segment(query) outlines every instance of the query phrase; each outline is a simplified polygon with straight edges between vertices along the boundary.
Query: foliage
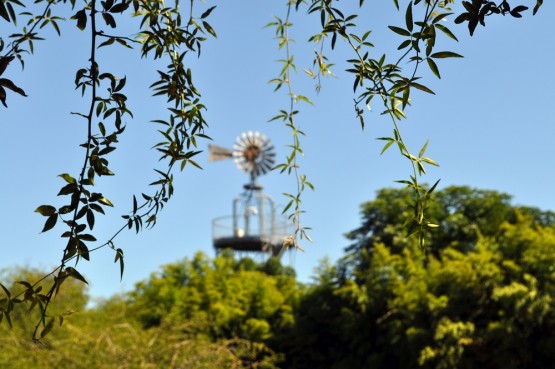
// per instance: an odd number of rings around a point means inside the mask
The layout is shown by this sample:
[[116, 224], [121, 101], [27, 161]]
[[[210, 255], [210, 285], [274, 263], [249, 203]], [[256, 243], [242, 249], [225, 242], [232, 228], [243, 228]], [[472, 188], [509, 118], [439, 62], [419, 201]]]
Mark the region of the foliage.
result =
[[189, 331], [215, 339], [238, 337], [249, 340], [264, 341], [273, 336], [274, 332], [293, 323], [293, 307], [299, 295], [294, 275], [289, 268], [284, 268], [277, 260], [272, 258], [260, 266], [247, 259], [237, 261], [230, 255], [223, 255], [211, 261], [201, 254], [197, 254], [193, 260], [165, 266], [161, 273], [152, 275], [148, 281], [138, 284], [131, 296], [131, 307], [145, 327], [150, 327], [187, 321]]
[[[297, 284], [291, 268], [282, 266], [276, 258], [261, 264], [247, 258], [238, 260], [225, 253], [213, 259], [199, 253], [195, 257], [164, 266], [128, 294], [97, 303], [93, 308], [85, 309], [86, 294], [81, 283], [71, 278], [58, 297], [64, 306], [80, 308], [65, 323], [66, 329], [52, 331], [38, 346], [27, 339], [39, 312], [32, 310], [29, 316], [14, 310], [13, 330], [1, 325], [0, 367], [76, 368], [85, 367], [181, 368], [402, 368], [456, 369], [475, 368], [547, 368], [552, 366], [555, 322], [555, 218], [553, 213], [512, 205], [507, 194], [465, 187], [451, 187], [438, 191], [431, 212], [443, 226], [432, 238], [436, 253], [426, 253], [415, 239], [405, 238], [406, 231], [398, 222], [399, 212], [411, 199], [410, 190], [380, 190], [376, 199], [363, 205], [363, 225], [351, 233], [360, 244], [349, 248], [348, 256], [336, 264], [323, 260], [311, 285]], [[14, 281], [41, 273], [16, 270], [3, 278]]]
[[[16, 0], [1, 0], [0, 5], [0, 21], [14, 25], [15, 33], [0, 36], [0, 102], [7, 107], [8, 92], [25, 96], [24, 89], [5, 74], [16, 59], [24, 66], [25, 59], [35, 52], [35, 43], [43, 39], [45, 27], [49, 26], [61, 36], [62, 12], [72, 11], [71, 19], [90, 43], [88, 55], [79, 55], [85, 64], [75, 72], [75, 87], [86, 101], [87, 109], [73, 113], [76, 119], [84, 122], [83, 136], [79, 142], [84, 151], [81, 168], [60, 174], [63, 184], [58, 193], [64, 200], [58, 205], [50, 203], [38, 206], [35, 211], [45, 218], [43, 233], [58, 228], [65, 244], [59, 266], [38, 281], [24, 283], [26, 290], [15, 294], [2, 284], [7, 299], [0, 312], [8, 321], [17, 304], [40, 300], [40, 315], [33, 334], [34, 340], [39, 341], [51, 330], [49, 305], [62, 284], [69, 278], [87, 282], [76, 268], [81, 259], [89, 261], [92, 252], [105, 247], [111, 248], [122, 275], [124, 270], [124, 250], [115, 244], [116, 237], [127, 228], [139, 232], [142, 228], [154, 226], [159, 212], [173, 195], [173, 174], [176, 168], [199, 167], [193, 158], [201, 152], [197, 149], [198, 140], [210, 138], [204, 133], [207, 125], [202, 113], [206, 108], [193, 81], [192, 71], [186, 66], [189, 56], [201, 56], [201, 46], [208, 36], [216, 37], [215, 29], [207, 21], [216, 7], [207, 7], [190, 0], [186, 17], [176, 0], [171, 6], [160, 0], [89, 0], [79, 4], [74, 0], [36, 0], [33, 5]], [[417, 154], [408, 149], [398, 123], [407, 116], [405, 111], [416, 91], [434, 94], [421, 80], [420, 67], [424, 64], [440, 79], [439, 59], [462, 57], [453, 51], [434, 50], [438, 33], [457, 40], [453, 32], [439, 22], [453, 13], [454, 0], [409, 0], [401, 15], [403, 25], [390, 25], [389, 29], [402, 39], [396, 51], [373, 58], [371, 32], [365, 24], [361, 31], [355, 21], [359, 14], [345, 14], [337, 0], [287, 0], [285, 20], [278, 18], [268, 26], [275, 27], [277, 39], [285, 54], [279, 75], [270, 81], [276, 84], [276, 91], [286, 85], [290, 104], [271, 120], [281, 121], [291, 130], [293, 138], [290, 154], [275, 168], [294, 175], [297, 187], [296, 193], [286, 193], [289, 202], [285, 209], [297, 227], [285, 245], [299, 247], [298, 239], [307, 238], [309, 228], [301, 225], [301, 197], [306, 188], [315, 188], [301, 171], [298, 159], [303, 153], [300, 137], [305, 134], [296, 120], [298, 103], [312, 101], [293, 90], [292, 75], [296, 68], [290, 49], [291, 12], [305, 9], [308, 15], [319, 16], [321, 26], [308, 41], [318, 46], [314, 62], [315, 71], [307, 70], [308, 75], [317, 80], [317, 89], [321, 89], [321, 77], [334, 75], [324, 49], [326, 39], [332, 51], [342, 38], [354, 53], [348, 71], [353, 77], [355, 113], [364, 129], [364, 106], [369, 108], [376, 97], [392, 124], [392, 136], [379, 138], [385, 142], [382, 153], [394, 145], [410, 163], [411, 173], [406, 180], [399, 181], [412, 189], [411, 211], [403, 221], [410, 234], [418, 234], [420, 245], [424, 247], [426, 231], [438, 226], [427, 212], [436, 184], [427, 189], [419, 182], [428, 165], [437, 166], [437, 162], [425, 155], [429, 142], [424, 143]], [[94, 190], [99, 177], [114, 176], [108, 160], [124, 133], [127, 119], [133, 118], [125, 93], [126, 77], [103, 69], [102, 58], [104, 48], [117, 46], [131, 49], [138, 44], [141, 57], [164, 60], [166, 67], [158, 71], [158, 78], [150, 86], [155, 96], [164, 96], [167, 101], [167, 116], [154, 118], [163, 140], [154, 146], [164, 166], [155, 170], [155, 179], [149, 184], [157, 189], [152, 193], [132, 196], [130, 210], [124, 214], [120, 228], [100, 241], [94, 230], [96, 218], [113, 205], [108, 196]], [[454, 23], [468, 23], [469, 33], [473, 34], [478, 24], [485, 25], [486, 16], [507, 14], [518, 18], [528, 7], [520, 5], [514, 7], [504, 0], [499, 3], [483, 0], [461, 1], [463, 8], [457, 15]], [[140, 20], [135, 38], [121, 33], [124, 16], [136, 17]], [[37, 293], [38, 285], [48, 276], [55, 276], [50, 287]], [[534, 15], [544, 1], [536, 0]], [[393, 6], [400, 11], [399, 0], [393, 0]]]
[[286, 354], [288, 368], [391, 368], [478, 368], [548, 368], [555, 358], [552, 351], [555, 311], [552, 299], [555, 292], [555, 222], [545, 223], [541, 219], [552, 218], [553, 213], [511, 206], [508, 195], [463, 187], [451, 187], [437, 193], [437, 202], [432, 208], [439, 221], [446, 224], [433, 238], [437, 251], [432, 254], [423, 253], [417, 242], [407, 240], [397, 218], [399, 208], [404, 209], [402, 202], [410, 199], [409, 191], [381, 190], [377, 199], [363, 205], [363, 226], [348, 235], [359, 242], [349, 248], [351, 254], [336, 267], [324, 266], [320, 269], [319, 284], [312, 286], [302, 298], [295, 316], [296, 325], [284, 335], [277, 347]]
[[[211, 261], [199, 253], [192, 261], [185, 261], [165, 266], [161, 273], [138, 285], [130, 296], [116, 296], [90, 309], [84, 309], [86, 302], [83, 293], [83, 284], [73, 281], [61, 292], [59, 306], [81, 306], [65, 325], [65, 329], [53, 331], [37, 345], [28, 339], [37, 312], [20, 315], [22, 310], [14, 311], [14, 329], [2, 325], [0, 337], [0, 366], [15, 368], [112, 368], [119, 367], [142, 368], [274, 368], [281, 356], [272, 351], [263, 341], [274, 328], [292, 323], [292, 306], [285, 304], [285, 294], [297, 295], [296, 285], [290, 269], [273, 260], [260, 266], [248, 259], [234, 261], [230, 256], [220, 257]], [[22, 273], [16, 272], [17, 276], [8, 279], [22, 279]], [[291, 301], [295, 296], [287, 296]]]
[[[439, 229], [429, 231], [427, 235], [428, 243], [427, 250], [436, 254], [446, 247], [452, 247], [464, 252], [468, 251], [474, 248], [479, 236], [490, 237], [497, 237], [501, 231], [501, 224], [507, 220], [515, 221], [518, 213], [529, 215], [535, 224], [546, 226], [555, 224], [555, 213], [527, 207], [512, 206], [510, 202], [511, 196], [491, 190], [483, 190], [475, 189], [465, 186], [452, 186], [439, 191], [427, 210], [428, 215], [435, 223], [439, 225]], [[359, 254], [364, 250], [369, 251], [374, 244], [381, 243], [386, 244], [394, 253], [400, 253], [404, 247], [411, 244], [411, 240], [405, 238], [406, 232], [403, 232], [403, 221], [407, 218], [409, 210], [406, 205], [410, 198], [410, 192], [405, 189], [383, 189], [378, 192], [376, 199], [362, 205], [362, 213], [363, 221], [360, 227], [347, 233], [346, 237], [354, 242], [346, 250], [348, 254], [354, 253]]]

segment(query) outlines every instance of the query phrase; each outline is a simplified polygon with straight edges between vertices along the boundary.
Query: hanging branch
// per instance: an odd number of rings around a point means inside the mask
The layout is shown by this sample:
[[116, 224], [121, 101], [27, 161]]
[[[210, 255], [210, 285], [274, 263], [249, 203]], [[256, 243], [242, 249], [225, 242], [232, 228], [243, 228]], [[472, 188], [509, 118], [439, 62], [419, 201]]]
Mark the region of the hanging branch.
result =
[[301, 136], [305, 136], [295, 118], [299, 111], [295, 109], [295, 105], [300, 102], [304, 102], [313, 105], [313, 103], [305, 96], [296, 94], [293, 89], [291, 78], [292, 71], [296, 71], [296, 67], [294, 63], [294, 56], [291, 54], [290, 47], [291, 40], [289, 34], [289, 30], [292, 25], [290, 18], [293, 1], [289, 1], [285, 21], [282, 21], [279, 17], [275, 17], [276, 21], [267, 24], [267, 27], [275, 27], [276, 38], [279, 42], [279, 49], [285, 49], [285, 59], [278, 61], [283, 65], [278, 77], [268, 81], [277, 85], [274, 91], [278, 91], [281, 87], [286, 86], [289, 98], [289, 107], [286, 109], [281, 109], [279, 114], [270, 119], [270, 121], [281, 120], [290, 130], [293, 138], [292, 143], [288, 146], [291, 150], [284, 163], [276, 165], [273, 169], [279, 169], [281, 173], [293, 174], [296, 182], [296, 194], [284, 193], [284, 196], [289, 200], [283, 211], [285, 213], [289, 212], [288, 217], [293, 223], [295, 227], [294, 234], [287, 238], [284, 244], [285, 248], [292, 247], [302, 250], [299, 244], [299, 240], [305, 239], [312, 241], [307, 232], [310, 228], [302, 225], [301, 220], [301, 215], [305, 212], [301, 206], [301, 202], [302, 196], [307, 187], [314, 191], [314, 186], [307, 179], [306, 175], [300, 173], [299, 156], [304, 155], [301, 145]]

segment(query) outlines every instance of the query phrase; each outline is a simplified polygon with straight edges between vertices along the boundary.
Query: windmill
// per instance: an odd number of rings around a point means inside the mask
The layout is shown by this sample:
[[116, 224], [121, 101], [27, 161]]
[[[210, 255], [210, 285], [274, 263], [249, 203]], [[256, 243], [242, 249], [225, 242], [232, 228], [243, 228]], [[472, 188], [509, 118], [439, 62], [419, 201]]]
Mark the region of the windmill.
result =
[[275, 151], [271, 141], [258, 132], [249, 131], [237, 137], [232, 149], [214, 145], [209, 145], [209, 161], [234, 160], [238, 168], [249, 175], [250, 182], [244, 186], [244, 192], [233, 200], [232, 215], [219, 217], [213, 220], [212, 225], [214, 247], [217, 253], [225, 249], [230, 249], [237, 253], [256, 253], [263, 256], [273, 256], [280, 257], [284, 250], [284, 240], [288, 235], [288, 223], [280, 217], [276, 216], [276, 208], [274, 200], [268, 195], [262, 192], [262, 186], [257, 183], [257, 178], [271, 170], [275, 162]]

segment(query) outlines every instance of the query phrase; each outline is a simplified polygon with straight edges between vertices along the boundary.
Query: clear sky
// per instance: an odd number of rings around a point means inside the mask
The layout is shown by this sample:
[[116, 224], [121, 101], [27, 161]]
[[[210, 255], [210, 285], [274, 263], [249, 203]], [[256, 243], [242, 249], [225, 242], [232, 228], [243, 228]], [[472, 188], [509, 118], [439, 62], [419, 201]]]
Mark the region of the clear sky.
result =
[[[552, 21], [555, 13], [554, 2], [546, 2], [534, 18], [528, 11], [523, 18], [493, 17], [470, 38], [465, 26], [455, 26], [451, 17], [446, 22], [460, 39], [459, 44], [443, 38], [440, 48], [463, 54], [465, 59], [446, 59], [440, 63], [441, 81], [425, 72], [423, 82], [438, 95], [413, 94], [413, 106], [407, 110], [409, 118], [400, 125], [411, 151], [417, 151], [429, 139], [428, 155], [442, 165], [430, 170], [424, 181], [434, 182], [441, 177], [441, 188], [450, 185], [466, 185], [513, 194], [514, 203], [555, 210], [554, 118], [551, 108], [554, 98], [555, 77]], [[36, 45], [35, 55], [27, 57], [23, 73], [14, 63], [5, 74], [23, 88], [30, 97], [8, 96], [9, 109], [0, 108], [2, 180], [0, 184], [0, 268], [21, 265], [48, 269], [58, 264], [63, 248], [62, 227], [41, 235], [44, 218], [33, 212], [40, 204], [62, 205], [56, 195], [63, 182], [57, 175], [66, 172], [76, 176], [84, 154], [78, 145], [86, 139], [85, 123], [69, 112], [84, 110], [86, 103], [72, 87], [76, 69], [86, 66], [89, 34], [77, 31], [73, 21], [62, 25], [62, 39], [47, 31], [47, 40]], [[359, 204], [373, 198], [376, 191], [410, 175], [409, 165], [393, 149], [380, 157], [381, 143], [374, 138], [391, 135], [392, 125], [376, 111], [367, 113], [364, 132], [354, 114], [351, 76], [344, 71], [352, 54], [338, 39], [337, 51], [328, 53], [337, 77], [324, 80], [321, 92], [316, 95], [313, 83], [301, 69], [311, 67], [314, 46], [305, 41], [319, 26], [318, 17], [307, 18], [304, 12], [293, 15], [292, 37], [296, 40], [292, 49], [299, 72], [291, 78], [296, 92], [310, 97], [316, 106], [301, 105], [298, 121], [307, 135], [302, 144], [306, 154], [299, 163], [317, 191], [306, 193], [303, 201], [306, 212], [303, 223], [312, 228], [313, 243], [303, 243], [305, 251], [283, 256], [283, 261], [295, 267], [301, 281], [309, 281], [314, 268], [324, 256], [336, 261], [349, 242], [342, 235], [360, 225]], [[231, 147], [239, 134], [252, 129], [266, 134], [275, 144], [279, 157], [286, 155], [291, 136], [289, 130], [278, 122], [267, 122], [279, 109], [288, 107], [285, 91], [275, 93], [267, 81], [277, 76], [281, 66], [275, 60], [284, 58], [283, 50], [278, 50], [273, 30], [263, 27], [276, 16], [285, 17], [285, 1], [235, 1], [220, 2], [209, 20], [219, 36], [204, 43], [201, 59], [190, 59], [193, 77], [207, 107], [208, 133], [218, 145]], [[93, 296], [106, 296], [129, 289], [163, 265], [195, 254], [198, 250], [212, 256], [211, 219], [231, 213], [231, 203], [248, 179], [231, 161], [208, 163], [206, 152], [198, 157], [204, 171], [191, 168], [175, 175], [176, 194], [160, 215], [156, 228], [137, 234], [125, 232], [115, 242], [125, 253], [126, 268], [122, 283], [110, 249], [91, 254], [92, 262], [82, 262], [77, 268], [89, 279]], [[150, 97], [149, 85], [154, 81], [156, 64], [122, 48], [104, 48], [98, 56], [101, 68], [128, 79], [129, 108], [135, 113], [110, 160], [115, 177], [99, 179], [99, 188], [117, 207], [98, 219], [95, 234], [99, 240], [106, 240], [120, 225], [121, 217], [131, 206], [132, 193], [148, 192], [159, 155], [149, 148], [160, 140], [156, 126], [148, 121], [166, 116], [164, 100]], [[358, 22], [362, 33], [372, 28], [371, 40], [376, 46], [375, 55], [394, 52], [400, 41], [386, 26], [404, 24], [404, 14], [396, 12], [390, 0], [376, 5], [368, 1]], [[286, 203], [281, 193], [294, 191], [294, 178], [272, 172], [259, 180], [280, 205]], [[130, 24], [124, 31], [128, 36], [134, 32]], [[206, 1], [205, 8], [216, 2]]]

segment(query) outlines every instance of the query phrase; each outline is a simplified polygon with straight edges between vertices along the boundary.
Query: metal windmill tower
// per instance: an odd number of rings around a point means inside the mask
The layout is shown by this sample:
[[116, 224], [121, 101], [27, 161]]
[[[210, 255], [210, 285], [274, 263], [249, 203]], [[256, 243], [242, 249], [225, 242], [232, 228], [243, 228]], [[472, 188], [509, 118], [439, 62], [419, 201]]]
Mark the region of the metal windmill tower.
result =
[[237, 253], [255, 253], [260, 255], [281, 257], [284, 250], [283, 241], [288, 235], [288, 224], [285, 219], [276, 215], [276, 206], [274, 200], [268, 195], [262, 192], [262, 186], [257, 183], [257, 178], [271, 170], [275, 161], [274, 147], [266, 137], [258, 132], [251, 131], [238, 136], [232, 150], [214, 145], [209, 145], [209, 161], [216, 161], [233, 159], [241, 171], [249, 174], [250, 182], [244, 185], [244, 192], [233, 200], [232, 215], [219, 217], [213, 220], [212, 224], [213, 236], [213, 244], [217, 253], [225, 249], [231, 249]]

